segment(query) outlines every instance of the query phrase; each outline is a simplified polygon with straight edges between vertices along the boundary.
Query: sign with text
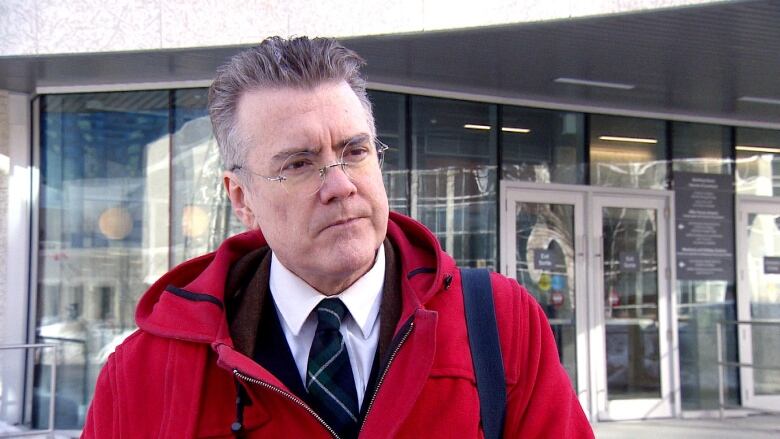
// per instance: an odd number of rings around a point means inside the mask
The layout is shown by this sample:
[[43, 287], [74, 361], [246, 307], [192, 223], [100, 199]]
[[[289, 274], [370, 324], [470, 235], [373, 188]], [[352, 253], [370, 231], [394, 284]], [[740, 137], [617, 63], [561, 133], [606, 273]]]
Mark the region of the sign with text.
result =
[[637, 252], [620, 252], [619, 258], [620, 264], [620, 272], [639, 272], [639, 256]]
[[734, 210], [733, 177], [729, 175], [677, 172], [674, 174], [675, 188], [677, 280], [721, 280], [734, 283]]
[[553, 252], [548, 250], [536, 249], [534, 251], [534, 265], [535, 269], [540, 270], [553, 270], [555, 267], [555, 262]]
[[768, 257], [764, 257], [764, 274], [780, 274], [780, 257], [770, 257], [766, 256]]

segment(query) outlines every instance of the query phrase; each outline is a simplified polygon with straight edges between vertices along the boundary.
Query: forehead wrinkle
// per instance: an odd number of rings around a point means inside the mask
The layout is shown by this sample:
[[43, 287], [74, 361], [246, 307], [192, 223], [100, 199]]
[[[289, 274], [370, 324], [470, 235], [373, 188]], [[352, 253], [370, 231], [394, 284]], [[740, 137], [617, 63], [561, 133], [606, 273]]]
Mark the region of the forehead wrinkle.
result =
[[320, 148], [312, 147], [290, 147], [282, 150], [273, 155], [271, 158], [272, 161], [282, 161], [288, 158], [292, 155], [299, 153], [308, 153], [316, 155]]
[[[278, 152], [271, 157], [271, 161], [282, 161], [290, 157], [291, 155], [299, 153], [309, 153], [315, 155], [319, 154], [322, 149], [318, 146], [311, 146], [309, 147], [305, 146], [303, 147], [294, 147], [286, 148]], [[347, 137], [333, 145], [332, 149], [337, 150], [341, 149], [352, 143], [358, 143], [366, 141], [372, 137], [366, 133], [361, 133], [359, 134]]]
[[343, 140], [341, 142], [339, 145], [340, 147], [344, 147], [349, 144], [353, 143], [357, 143], [364, 142], [368, 141], [371, 137], [368, 133], [359, 133]]

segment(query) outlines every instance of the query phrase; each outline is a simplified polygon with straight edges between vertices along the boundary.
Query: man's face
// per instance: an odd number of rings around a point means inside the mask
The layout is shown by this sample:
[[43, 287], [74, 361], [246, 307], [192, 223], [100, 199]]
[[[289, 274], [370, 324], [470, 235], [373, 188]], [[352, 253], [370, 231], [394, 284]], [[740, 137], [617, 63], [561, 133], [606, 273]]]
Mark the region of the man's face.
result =
[[239, 180], [233, 172], [225, 172], [225, 182], [235, 213], [249, 229], [260, 228], [274, 253], [285, 266], [322, 293], [335, 294], [349, 286], [372, 267], [376, 251], [385, 237], [388, 218], [388, 203], [378, 163], [373, 160], [358, 177], [351, 179], [338, 167], [329, 168], [320, 190], [313, 195], [288, 193], [279, 182], [271, 181], [244, 171], [269, 176], [277, 176], [285, 156], [297, 151], [312, 151], [322, 164], [338, 162], [345, 141], [372, 134], [365, 113], [358, 98], [345, 82], [325, 83], [313, 89], [286, 88], [246, 92], [240, 99], [237, 114], [239, 132], [248, 142], [247, 162], [242, 164], [244, 175]]

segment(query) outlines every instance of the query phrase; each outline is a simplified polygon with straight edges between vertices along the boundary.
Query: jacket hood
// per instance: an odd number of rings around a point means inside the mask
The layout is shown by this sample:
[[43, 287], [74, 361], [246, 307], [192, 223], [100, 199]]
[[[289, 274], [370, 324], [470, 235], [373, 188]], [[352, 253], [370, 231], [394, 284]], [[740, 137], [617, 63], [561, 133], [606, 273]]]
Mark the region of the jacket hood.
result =
[[[232, 265], [243, 256], [256, 249], [267, 245], [261, 230], [252, 230], [233, 236], [225, 240], [216, 251], [182, 263], [165, 274], [146, 291], [140, 300], [136, 312], [136, 323], [142, 330], [159, 336], [204, 343], [216, 343], [232, 345], [225, 313], [225, 284]], [[453, 259], [442, 251], [438, 240], [425, 226], [406, 216], [391, 212], [388, 223], [387, 236], [395, 248], [402, 273], [401, 285], [402, 309], [399, 325], [416, 310], [422, 307], [444, 286], [448, 287], [456, 267]]]

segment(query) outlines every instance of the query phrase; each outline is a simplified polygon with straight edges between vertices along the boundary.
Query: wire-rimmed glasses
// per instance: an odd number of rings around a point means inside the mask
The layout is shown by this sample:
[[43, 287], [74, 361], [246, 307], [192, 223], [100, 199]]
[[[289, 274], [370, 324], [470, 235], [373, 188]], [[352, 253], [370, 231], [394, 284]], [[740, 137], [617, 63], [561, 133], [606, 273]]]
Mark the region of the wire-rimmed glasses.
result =
[[331, 168], [340, 167], [350, 180], [354, 181], [371, 172], [372, 166], [378, 164], [381, 169], [383, 163], [385, 152], [389, 147], [377, 139], [373, 139], [368, 136], [360, 136], [347, 143], [342, 149], [339, 161], [328, 164], [322, 163], [318, 154], [308, 151], [295, 153], [286, 158], [281, 167], [277, 176], [266, 176], [253, 172], [242, 166], [234, 166], [231, 170], [242, 170], [270, 181], [278, 181], [288, 194], [304, 196], [310, 196], [316, 194], [322, 186], [326, 175]]

